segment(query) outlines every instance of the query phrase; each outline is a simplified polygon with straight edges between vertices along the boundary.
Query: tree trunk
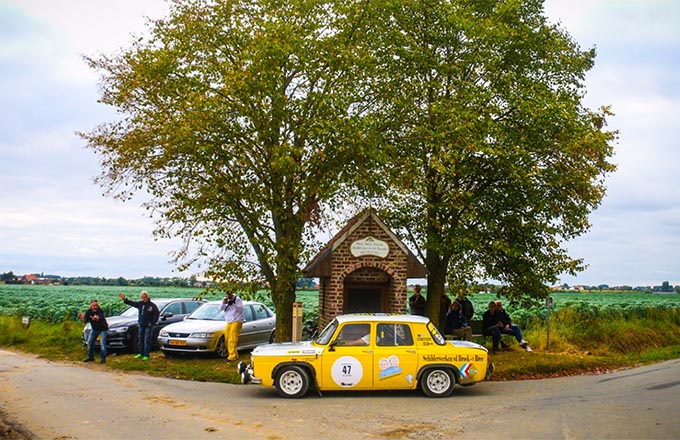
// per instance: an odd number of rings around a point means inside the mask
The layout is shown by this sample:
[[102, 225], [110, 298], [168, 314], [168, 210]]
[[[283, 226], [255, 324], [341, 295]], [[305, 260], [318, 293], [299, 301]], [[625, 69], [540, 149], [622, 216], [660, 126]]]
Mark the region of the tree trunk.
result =
[[448, 259], [443, 259], [436, 255], [430, 256], [429, 251], [426, 260], [426, 265], [429, 271], [427, 287], [427, 300], [426, 313], [433, 323], [441, 330], [443, 323], [439, 322], [440, 315], [441, 299], [445, 293], [446, 274], [448, 269]]

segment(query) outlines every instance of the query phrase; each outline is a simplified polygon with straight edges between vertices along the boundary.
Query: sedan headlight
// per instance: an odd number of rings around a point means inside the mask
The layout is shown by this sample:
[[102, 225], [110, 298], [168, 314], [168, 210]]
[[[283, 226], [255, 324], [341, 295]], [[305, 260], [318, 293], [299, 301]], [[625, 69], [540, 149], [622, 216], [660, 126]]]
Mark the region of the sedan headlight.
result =
[[115, 334], [126, 333], [128, 330], [128, 326], [121, 326], [123, 327], [118, 327], [110, 328], [108, 331], [108, 333]]
[[189, 336], [192, 338], [200, 338], [205, 339], [212, 338], [214, 334], [214, 332], [195, 332], [197, 333], [193, 333]]

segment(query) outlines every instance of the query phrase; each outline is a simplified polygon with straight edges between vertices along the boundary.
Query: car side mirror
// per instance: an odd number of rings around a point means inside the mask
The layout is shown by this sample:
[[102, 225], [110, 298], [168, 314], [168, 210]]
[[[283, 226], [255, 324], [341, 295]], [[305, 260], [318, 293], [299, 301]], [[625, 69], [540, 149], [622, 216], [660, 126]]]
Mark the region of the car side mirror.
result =
[[161, 318], [164, 320], [168, 318], [170, 318], [174, 316], [172, 313], [168, 312], [163, 314], [162, 314]]
[[335, 352], [335, 346], [339, 345], [338, 344], [338, 340], [337, 339], [333, 341], [329, 344], [329, 351], [333, 352], [334, 350]]

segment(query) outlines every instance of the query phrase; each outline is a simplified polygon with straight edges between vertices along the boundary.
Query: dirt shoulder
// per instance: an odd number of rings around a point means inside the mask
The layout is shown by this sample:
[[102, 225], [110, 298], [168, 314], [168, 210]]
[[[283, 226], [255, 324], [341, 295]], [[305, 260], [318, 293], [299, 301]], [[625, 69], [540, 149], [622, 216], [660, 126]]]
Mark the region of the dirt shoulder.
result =
[[27, 432], [20, 426], [19, 426], [10, 419], [6, 412], [0, 409], [0, 439], [11, 440], [32, 440], [35, 438], [31, 434]]

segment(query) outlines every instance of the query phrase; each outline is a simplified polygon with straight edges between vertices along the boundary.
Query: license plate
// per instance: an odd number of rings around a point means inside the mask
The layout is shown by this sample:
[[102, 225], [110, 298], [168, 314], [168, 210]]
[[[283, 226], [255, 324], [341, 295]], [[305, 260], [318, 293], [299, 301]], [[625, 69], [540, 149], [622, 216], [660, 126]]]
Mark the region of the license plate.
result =
[[168, 343], [172, 346], [186, 346], [187, 344], [188, 343], [184, 340], [175, 340], [171, 339]]

